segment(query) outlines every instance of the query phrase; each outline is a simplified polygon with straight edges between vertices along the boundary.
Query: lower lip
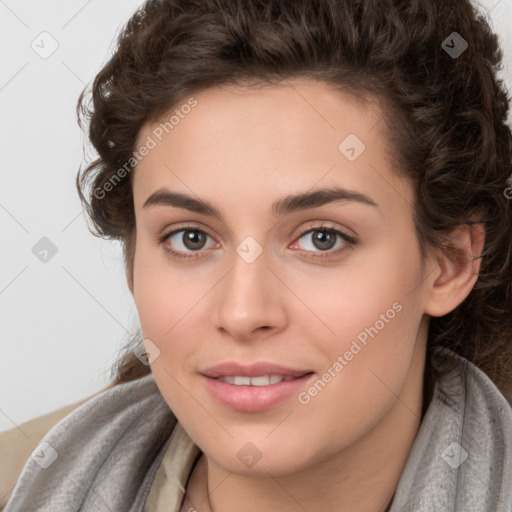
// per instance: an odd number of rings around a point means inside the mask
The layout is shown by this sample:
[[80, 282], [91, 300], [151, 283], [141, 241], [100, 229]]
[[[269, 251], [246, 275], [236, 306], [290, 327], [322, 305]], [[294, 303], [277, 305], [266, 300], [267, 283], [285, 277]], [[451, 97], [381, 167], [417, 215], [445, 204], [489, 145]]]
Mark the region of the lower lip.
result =
[[265, 386], [239, 386], [204, 376], [206, 386], [214, 397], [222, 404], [227, 407], [238, 411], [251, 412], [256, 412], [268, 409], [280, 403], [288, 398], [292, 395], [298, 393], [315, 374], [310, 373], [290, 381], [283, 381], [279, 383]]

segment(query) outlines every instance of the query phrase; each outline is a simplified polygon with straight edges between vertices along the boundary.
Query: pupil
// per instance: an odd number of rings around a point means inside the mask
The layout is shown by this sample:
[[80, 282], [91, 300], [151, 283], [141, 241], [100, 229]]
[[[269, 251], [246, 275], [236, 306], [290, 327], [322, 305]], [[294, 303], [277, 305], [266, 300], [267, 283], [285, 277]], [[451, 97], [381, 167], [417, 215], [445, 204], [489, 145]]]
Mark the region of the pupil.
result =
[[204, 244], [204, 233], [197, 231], [189, 231], [184, 232], [183, 238], [184, 244], [187, 248], [192, 250], [197, 249], [201, 249]]
[[327, 231], [316, 231], [313, 237], [313, 241], [315, 245], [318, 249], [331, 249], [335, 242], [335, 233]]

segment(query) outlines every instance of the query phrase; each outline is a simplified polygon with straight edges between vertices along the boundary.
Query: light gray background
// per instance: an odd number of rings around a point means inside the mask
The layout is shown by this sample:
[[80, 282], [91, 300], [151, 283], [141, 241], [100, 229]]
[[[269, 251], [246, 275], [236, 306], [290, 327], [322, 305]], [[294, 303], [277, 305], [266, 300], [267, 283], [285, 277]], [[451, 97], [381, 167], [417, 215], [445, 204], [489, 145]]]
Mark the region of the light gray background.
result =
[[[129, 332], [134, 332], [138, 325], [135, 307], [126, 285], [119, 244], [96, 239], [87, 230], [74, 182], [77, 171], [84, 158], [82, 135], [76, 123], [75, 108], [79, 94], [106, 61], [112, 49], [117, 31], [142, 2], [138, 0], [103, 0], [31, 1], [0, 0], [0, 140], [2, 184], [0, 191], [1, 250], [0, 271], [0, 431], [8, 430], [25, 421], [91, 395], [108, 384], [110, 368]], [[493, 26], [500, 36], [506, 53], [506, 66], [503, 73], [511, 90], [512, 64], [512, 0], [482, 0], [478, 3], [489, 12]], [[46, 262], [40, 261], [32, 252], [33, 246], [43, 237], [50, 238], [58, 252]], [[40, 57], [52, 49], [52, 44], [59, 47], [47, 58]]]

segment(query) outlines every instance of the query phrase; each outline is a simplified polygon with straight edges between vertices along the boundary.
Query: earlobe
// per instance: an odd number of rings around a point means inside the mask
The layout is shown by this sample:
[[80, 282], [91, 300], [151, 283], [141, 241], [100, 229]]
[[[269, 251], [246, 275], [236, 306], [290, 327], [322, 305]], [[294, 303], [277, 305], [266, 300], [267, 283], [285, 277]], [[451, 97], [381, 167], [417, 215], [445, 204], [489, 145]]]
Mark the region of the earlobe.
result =
[[457, 307], [470, 293], [478, 279], [485, 236], [485, 229], [482, 223], [476, 224], [466, 224], [458, 226], [450, 235], [446, 246], [437, 252], [435, 258], [436, 272], [432, 272], [432, 281], [429, 285], [428, 295], [425, 304], [425, 313], [438, 317], [446, 315]]

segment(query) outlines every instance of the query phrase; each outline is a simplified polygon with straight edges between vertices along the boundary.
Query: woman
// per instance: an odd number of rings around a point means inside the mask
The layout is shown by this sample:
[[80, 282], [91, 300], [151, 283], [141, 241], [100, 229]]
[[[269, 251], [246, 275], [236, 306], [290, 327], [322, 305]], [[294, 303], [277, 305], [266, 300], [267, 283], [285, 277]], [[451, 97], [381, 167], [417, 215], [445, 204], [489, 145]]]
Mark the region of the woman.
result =
[[90, 139], [99, 157], [78, 175], [78, 189], [97, 234], [123, 242], [128, 283], [140, 317], [141, 333], [120, 359], [112, 386], [67, 415], [43, 439], [26, 464], [5, 510], [256, 511], [510, 511], [512, 506], [512, 425], [510, 364], [512, 359], [512, 214], [510, 198], [512, 135], [506, 123], [508, 99], [495, 75], [502, 56], [495, 36], [467, 1], [317, 0], [313, 1], [157, 0], [145, 2], [120, 33], [115, 53], [93, 81], [91, 108], [83, 92], [79, 102], [80, 119], [88, 118]]

